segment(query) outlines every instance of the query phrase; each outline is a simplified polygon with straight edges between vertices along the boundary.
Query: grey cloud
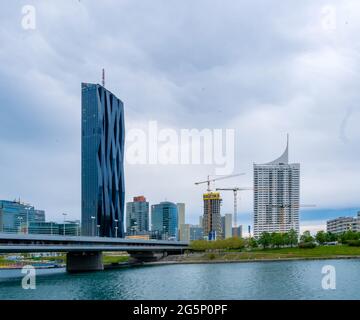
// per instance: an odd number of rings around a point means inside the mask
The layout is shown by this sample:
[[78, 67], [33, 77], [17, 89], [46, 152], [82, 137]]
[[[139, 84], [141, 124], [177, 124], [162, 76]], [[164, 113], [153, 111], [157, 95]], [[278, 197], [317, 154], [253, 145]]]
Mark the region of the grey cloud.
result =
[[[357, 170], [359, 134], [357, 127], [358, 119], [359, 56], [358, 23], [355, 18], [360, 9], [356, 1], [236, 1], [109, 1], [51, 1], [33, 1], [37, 9], [37, 30], [28, 32], [21, 29], [21, 4], [13, 2], [1, 11], [0, 48], [0, 147], [2, 151], [0, 195], [11, 198], [20, 194], [55, 216], [63, 210], [79, 216], [80, 200], [79, 182], [80, 176], [80, 81], [100, 82], [101, 68], [107, 69], [107, 86], [125, 102], [127, 123], [145, 123], [149, 120], [158, 120], [162, 126], [177, 128], [235, 128], [237, 132], [236, 171], [247, 171], [247, 176], [235, 183], [251, 185], [251, 166], [253, 162], [269, 161], [282, 152], [286, 132], [291, 134], [291, 159], [301, 162], [303, 170], [303, 196], [310, 201], [321, 199], [321, 207], [358, 204], [355, 191], [359, 186], [348, 170]], [[201, 189], [192, 184], [213, 171], [213, 167], [184, 166], [126, 166], [127, 198], [142, 192], [153, 202], [165, 199], [186, 202], [194, 221], [201, 210]], [[334, 4], [338, 11], [338, 29], [332, 33], [321, 30], [319, 18], [322, 5]], [[231, 213], [231, 196], [226, 194], [223, 210]], [[244, 210], [251, 210], [251, 195], [243, 196]], [[344, 128], [346, 109], [350, 106], [353, 111]], [[335, 186], [330, 190], [321, 186], [324, 181]], [[345, 146], [341, 140], [345, 132], [349, 142]]]

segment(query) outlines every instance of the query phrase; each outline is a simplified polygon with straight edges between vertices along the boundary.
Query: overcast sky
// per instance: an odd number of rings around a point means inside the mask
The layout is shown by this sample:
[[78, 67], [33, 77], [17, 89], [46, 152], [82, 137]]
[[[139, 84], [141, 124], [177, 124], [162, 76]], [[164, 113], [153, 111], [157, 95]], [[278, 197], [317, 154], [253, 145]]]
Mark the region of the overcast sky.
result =
[[[80, 218], [80, 108], [80, 82], [101, 83], [101, 68], [106, 68], [106, 86], [125, 103], [126, 129], [147, 128], [149, 121], [157, 121], [160, 128], [171, 128], [180, 133], [180, 129], [235, 129], [235, 172], [245, 172], [244, 176], [218, 182], [217, 187], [252, 187], [252, 164], [270, 162], [282, 154], [286, 143], [286, 134], [290, 133], [290, 162], [301, 163], [301, 203], [316, 204], [318, 210], [303, 214], [301, 222], [306, 228], [315, 229], [324, 224], [324, 219], [345, 212], [353, 216], [359, 206], [360, 174], [359, 162], [360, 150], [360, 89], [360, 4], [359, 0], [320, 1], [307, 0], [297, 1], [268, 0], [230, 1], [200, 0], [196, 1], [78, 0], [10, 1], [0, 12], [0, 199], [20, 198], [46, 211], [48, 219], [62, 220], [61, 213], [65, 211], [70, 219]], [[202, 195], [206, 186], [194, 186], [195, 182], [215, 173], [215, 165], [126, 165], [126, 201], [137, 195], [145, 195], [151, 204], [161, 201], [186, 202], [187, 222], [197, 223], [202, 210]], [[241, 193], [239, 222], [247, 225], [252, 219], [252, 191]], [[36, 10], [36, 28], [27, 30], [22, 27], [24, 5], [32, 5]], [[232, 212], [232, 193], [225, 193], [221, 213]]]

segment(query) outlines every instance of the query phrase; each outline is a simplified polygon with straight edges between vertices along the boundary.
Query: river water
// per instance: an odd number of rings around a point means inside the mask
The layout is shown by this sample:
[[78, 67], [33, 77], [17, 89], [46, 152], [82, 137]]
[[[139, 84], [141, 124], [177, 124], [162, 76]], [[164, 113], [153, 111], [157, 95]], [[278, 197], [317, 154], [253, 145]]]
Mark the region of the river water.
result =
[[[28, 299], [32, 300], [43, 299], [147, 299], [289, 299], [360, 299], [360, 260], [354, 259], [344, 260], [290, 261], [209, 264], [167, 265], [137, 267], [78, 274], [67, 274], [64, 269], [38, 270], [36, 278], [36, 289], [24, 290], [21, 285], [22, 275], [20, 270], [0, 270], [0, 299]], [[322, 280], [325, 275], [321, 272], [325, 265], [334, 266], [336, 274], [336, 289], [323, 289]]]

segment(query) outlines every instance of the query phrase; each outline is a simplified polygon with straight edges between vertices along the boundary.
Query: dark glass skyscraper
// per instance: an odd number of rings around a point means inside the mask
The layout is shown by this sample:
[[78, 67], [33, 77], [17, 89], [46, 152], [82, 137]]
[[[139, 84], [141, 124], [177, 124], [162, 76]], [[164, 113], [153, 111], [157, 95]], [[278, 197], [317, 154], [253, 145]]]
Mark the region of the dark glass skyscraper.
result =
[[82, 164], [81, 168], [82, 172], [82, 235], [94, 236], [96, 235], [108, 237], [124, 236], [124, 195], [125, 191], [124, 180], [124, 170], [123, 166], [124, 156], [124, 111], [123, 102], [113, 94], [102, 86], [97, 84], [82, 83]]

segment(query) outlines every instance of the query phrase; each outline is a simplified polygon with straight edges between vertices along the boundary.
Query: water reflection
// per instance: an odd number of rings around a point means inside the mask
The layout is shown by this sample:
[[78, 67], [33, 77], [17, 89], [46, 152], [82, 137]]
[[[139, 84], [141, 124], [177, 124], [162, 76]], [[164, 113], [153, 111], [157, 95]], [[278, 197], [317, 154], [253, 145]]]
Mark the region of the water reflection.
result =
[[[43, 270], [37, 277], [37, 290], [24, 290], [21, 286], [21, 274], [19, 270], [0, 270], [0, 299], [118, 299], [122, 300], [127, 299], [360, 299], [360, 293], [357, 289], [360, 284], [360, 260], [321, 260], [317, 261], [258, 262], [242, 263], [171, 265], [132, 268], [80, 274], [68, 274], [63, 270]], [[321, 272], [322, 267], [328, 264], [332, 265], [336, 268], [337, 280], [337, 290], [323, 290], [321, 286], [321, 280], [323, 276]]]

